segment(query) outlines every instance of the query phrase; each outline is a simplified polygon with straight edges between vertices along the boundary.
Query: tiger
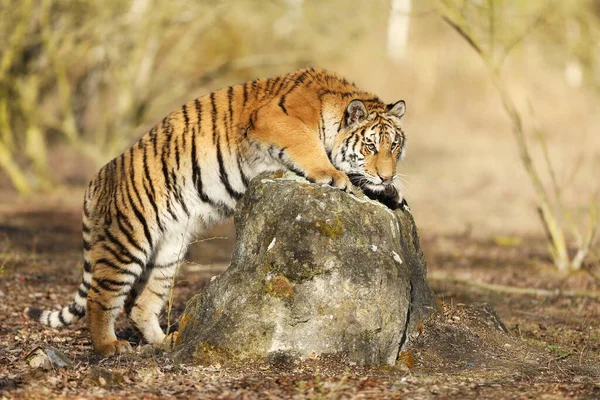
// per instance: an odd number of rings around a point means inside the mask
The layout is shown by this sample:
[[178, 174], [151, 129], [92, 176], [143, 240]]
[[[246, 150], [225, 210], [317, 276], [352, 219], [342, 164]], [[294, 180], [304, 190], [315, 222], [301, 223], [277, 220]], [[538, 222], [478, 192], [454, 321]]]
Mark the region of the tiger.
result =
[[90, 182], [85, 192], [83, 207], [83, 277], [72, 302], [57, 312], [30, 308], [27, 313], [31, 319], [54, 328], [70, 325], [88, 314], [88, 326], [94, 350], [102, 356], [132, 352], [130, 342], [116, 338], [114, 324], [123, 307], [128, 318], [147, 343], [159, 345], [166, 339], [159, 320], [173, 283], [173, 279], [191, 240], [232, 215], [235, 207], [253, 178], [264, 172], [292, 171], [310, 181], [349, 191], [353, 184], [376, 197], [382, 197], [392, 205], [403, 202], [402, 186], [396, 172], [397, 163], [404, 155], [406, 138], [400, 122], [407, 108], [403, 100], [388, 104], [337, 74], [316, 68], [306, 68], [280, 76], [255, 80], [221, 89], [191, 101], [172, 112], [147, 132], [125, 152], [103, 166]]

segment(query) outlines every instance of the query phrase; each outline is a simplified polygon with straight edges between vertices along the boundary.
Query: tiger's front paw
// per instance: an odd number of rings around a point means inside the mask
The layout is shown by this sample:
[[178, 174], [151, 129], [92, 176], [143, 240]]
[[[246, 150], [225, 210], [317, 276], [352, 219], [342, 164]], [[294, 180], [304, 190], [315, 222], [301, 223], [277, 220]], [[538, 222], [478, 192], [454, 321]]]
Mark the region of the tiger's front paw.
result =
[[336, 169], [331, 169], [329, 170], [323, 170], [307, 176], [308, 180], [315, 183], [328, 184], [333, 187], [346, 191], [351, 191], [352, 185], [347, 175], [343, 172]]
[[408, 205], [405, 199], [401, 193], [398, 194], [398, 195], [394, 197], [391, 201], [392, 206], [389, 208], [395, 209], [402, 208]]
[[385, 190], [381, 191], [373, 191], [363, 187], [364, 194], [368, 196], [370, 199], [375, 200], [383, 204], [392, 210], [400, 209], [408, 205], [401, 191], [393, 186], [388, 186]]
[[399, 209], [405, 207], [403, 206], [407, 206], [407, 203], [405, 199], [401, 193], [396, 194], [396, 195], [388, 197], [384, 196], [379, 196], [378, 200], [389, 208], [393, 210]]

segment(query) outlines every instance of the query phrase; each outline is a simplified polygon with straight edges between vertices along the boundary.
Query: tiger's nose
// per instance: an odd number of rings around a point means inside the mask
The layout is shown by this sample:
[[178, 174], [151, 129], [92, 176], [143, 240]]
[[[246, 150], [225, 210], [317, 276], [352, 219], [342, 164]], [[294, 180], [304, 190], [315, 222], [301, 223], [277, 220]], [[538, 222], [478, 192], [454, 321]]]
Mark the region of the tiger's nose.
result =
[[378, 175], [383, 182], [385, 182], [390, 181], [393, 177], [394, 176], [388, 175], [384, 175], [378, 174]]

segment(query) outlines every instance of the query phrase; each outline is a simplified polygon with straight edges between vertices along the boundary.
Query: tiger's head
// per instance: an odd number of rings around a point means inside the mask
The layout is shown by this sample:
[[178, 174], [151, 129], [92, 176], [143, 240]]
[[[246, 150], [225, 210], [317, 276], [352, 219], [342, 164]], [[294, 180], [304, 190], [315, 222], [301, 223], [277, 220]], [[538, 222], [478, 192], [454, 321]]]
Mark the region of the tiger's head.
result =
[[396, 171], [397, 162], [403, 157], [405, 150], [405, 136], [400, 124], [400, 120], [406, 109], [405, 102], [401, 100], [380, 110], [375, 110], [368, 113], [365, 104], [360, 100], [352, 100], [346, 108], [340, 131], [335, 137], [331, 153], [331, 160], [334, 166], [347, 174], [353, 184], [372, 194], [390, 197], [401, 194], [401, 183]]

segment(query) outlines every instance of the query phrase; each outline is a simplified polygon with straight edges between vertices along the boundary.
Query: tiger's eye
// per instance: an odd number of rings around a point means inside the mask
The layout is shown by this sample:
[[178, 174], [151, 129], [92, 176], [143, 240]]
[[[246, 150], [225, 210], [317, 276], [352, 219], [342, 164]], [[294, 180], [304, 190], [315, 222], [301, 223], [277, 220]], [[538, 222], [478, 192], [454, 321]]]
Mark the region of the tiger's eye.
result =
[[374, 151], [375, 149], [375, 145], [370, 143], [368, 144], [366, 144], [366, 148], [370, 151]]

